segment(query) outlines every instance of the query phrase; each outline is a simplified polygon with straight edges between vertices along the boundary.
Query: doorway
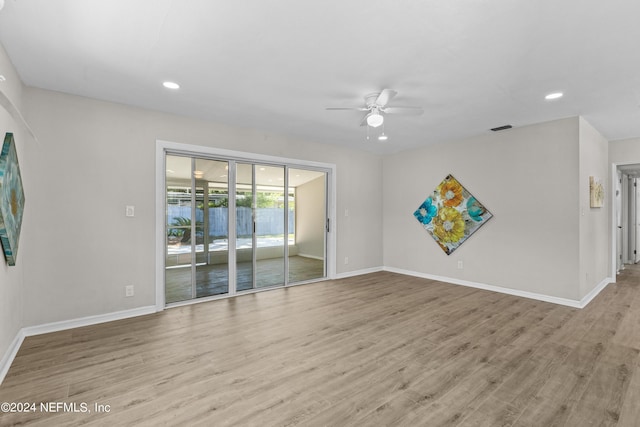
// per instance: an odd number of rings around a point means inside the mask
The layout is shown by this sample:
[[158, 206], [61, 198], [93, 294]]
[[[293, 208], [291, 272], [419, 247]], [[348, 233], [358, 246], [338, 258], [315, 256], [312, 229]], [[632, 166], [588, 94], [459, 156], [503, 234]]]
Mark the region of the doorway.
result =
[[624, 269], [625, 265], [640, 263], [640, 164], [631, 164], [629, 165], [618, 165], [614, 170], [614, 184], [613, 188], [614, 196], [614, 210], [613, 215], [615, 243], [613, 247], [615, 252], [615, 261], [614, 265], [617, 273]]
[[336, 242], [331, 233], [331, 203], [330, 190], [333, 169], [281, 160], [277, 163], [263, 158], [251, 159], [163, 149], [163, 232], [162, 305], [174, 305], [323, 280], [330, 276], [330, 242]]

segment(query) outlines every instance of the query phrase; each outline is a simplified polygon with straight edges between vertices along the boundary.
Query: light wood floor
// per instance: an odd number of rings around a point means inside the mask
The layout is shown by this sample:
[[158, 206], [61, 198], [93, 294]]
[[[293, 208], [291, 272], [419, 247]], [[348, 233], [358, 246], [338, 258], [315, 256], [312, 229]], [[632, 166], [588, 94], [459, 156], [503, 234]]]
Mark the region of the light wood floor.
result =
[[640, 418], [640, 270], [635, 267], [623, 272], [618, 283], [609, 285], [587, 308], [580, 310], [532, 300], [384, 272], [335, 281], [329, 281], [171, 309], [159, 314], [27, 338], [0, 389], [0, 402], [68, 402], [111, 405], [109, 414], [3, 414], [0, 424], [71, 425], [340, 426], [443, 426], [639, 426]]

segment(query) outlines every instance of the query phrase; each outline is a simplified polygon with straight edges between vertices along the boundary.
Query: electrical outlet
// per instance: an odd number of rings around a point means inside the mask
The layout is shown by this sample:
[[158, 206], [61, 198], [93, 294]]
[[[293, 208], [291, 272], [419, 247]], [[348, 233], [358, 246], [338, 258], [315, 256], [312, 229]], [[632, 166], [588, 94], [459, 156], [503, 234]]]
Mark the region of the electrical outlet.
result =
[[344, 258], [344, 263], [345, 265], [349, 263], [349, 258], [347, 257]]
[[134, 286], [132, 285], [129, 285], [125, 286], [125, 295], [126, 297], [130, 297], [134, 296]]
[[463, 262], [462, 260], [458, 260], [457, 264], [457, 268], [459, 269], [463, 269]]

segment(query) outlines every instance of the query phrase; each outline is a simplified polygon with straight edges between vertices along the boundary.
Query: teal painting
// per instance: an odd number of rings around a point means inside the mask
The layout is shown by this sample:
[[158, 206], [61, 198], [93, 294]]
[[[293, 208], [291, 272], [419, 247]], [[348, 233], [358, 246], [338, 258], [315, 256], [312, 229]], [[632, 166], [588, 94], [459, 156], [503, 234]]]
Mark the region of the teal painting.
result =
[[11, 266], [15, 266], [24, 207], [24, 195], [18, 160], [15, 145], [14, 138], [12, 133], [6, 133], [0, 156], [0, 240], [7, 263]]

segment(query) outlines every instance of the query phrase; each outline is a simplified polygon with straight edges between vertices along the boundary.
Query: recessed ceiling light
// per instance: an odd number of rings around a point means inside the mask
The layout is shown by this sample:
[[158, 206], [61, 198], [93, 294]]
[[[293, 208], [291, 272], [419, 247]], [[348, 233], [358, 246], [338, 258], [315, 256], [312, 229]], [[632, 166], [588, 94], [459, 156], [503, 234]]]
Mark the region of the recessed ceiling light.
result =
[[561, 98], [563, 95], [563, 93], [561, 92], [554, 92], [556, 93], [551, 93], [545, 96], [545, 99], [548, 100], [552, 100]]
[[179, 89], [180, 87], [180, 85], [174, 82], [168, 81], [163, 82], [163, 84], [164, 87], [170, 89]]

